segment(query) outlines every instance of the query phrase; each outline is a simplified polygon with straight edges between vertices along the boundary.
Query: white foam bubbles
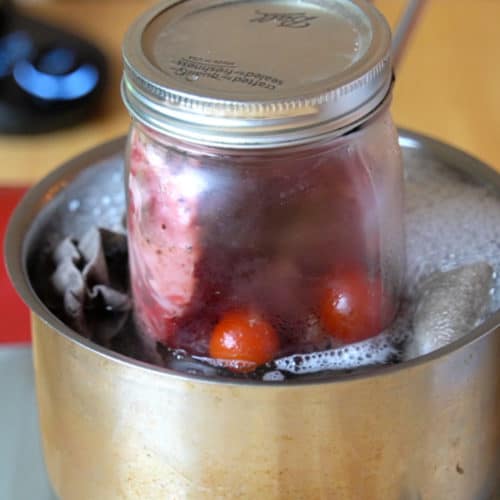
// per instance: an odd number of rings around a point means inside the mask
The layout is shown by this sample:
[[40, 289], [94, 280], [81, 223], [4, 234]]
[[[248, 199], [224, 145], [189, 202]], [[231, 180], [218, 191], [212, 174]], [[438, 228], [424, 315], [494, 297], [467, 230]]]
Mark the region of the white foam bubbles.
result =
[[278, 370], [295, 374], [302, 374], [313, 373], [328, 370], [341, 370], [352, 369], [364, 366], [378, 364], [384, 364], [392, 357], [398, 355], [398, 349], [392, 344], [391, 340], [387, 334], [383, 333], [376, 338], [370, 340], [333, 349], [305, 354], [297, 355], [292, 355], [275, 360], [274, 364]]
[[500, 308], [500, 196], [489, 186], [476, 183], [458, 171], [432, 159], [423, 160], [421, 152], [405, 149], [406, 210], [405, 217], [407, 237], [407, 271], [404, 301], [398, 316], [389, 329], [373, 339], [347, 346], [309, 354], [296, 354], [275, 360], [276, 369], [298, 375], [329, 370], [347, 370], [369, 365], [386, 363], [401, 356], [406, 342], [414, 336], [412, 322], [422, 283], [429, 275], [437, 271], [446, 271], [481, 261], [489, 264], [494, 269], [494, 285], [491, 291], [491, 305], [486, 316]]

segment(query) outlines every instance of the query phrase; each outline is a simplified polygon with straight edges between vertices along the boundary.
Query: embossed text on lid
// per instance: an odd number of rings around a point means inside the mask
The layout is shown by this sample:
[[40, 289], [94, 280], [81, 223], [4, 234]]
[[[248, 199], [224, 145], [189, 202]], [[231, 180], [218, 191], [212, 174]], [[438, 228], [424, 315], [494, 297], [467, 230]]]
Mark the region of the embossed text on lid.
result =
[[124, 100], [133, 116], [155, 128], [175, 136], [201, 143], [237, 147], [263, 147], [306, 142], [328, 134], [339, 133], [360, 121], [383, 100], [391, 84], [390, 52], [390, 31], [382, 16], [364, 0], [296, 1], [264, 1], [187, 0], [179, 2], [163, 2], [144, 14], [129, 30], [124, 45], [125, 75], [123, 85]]

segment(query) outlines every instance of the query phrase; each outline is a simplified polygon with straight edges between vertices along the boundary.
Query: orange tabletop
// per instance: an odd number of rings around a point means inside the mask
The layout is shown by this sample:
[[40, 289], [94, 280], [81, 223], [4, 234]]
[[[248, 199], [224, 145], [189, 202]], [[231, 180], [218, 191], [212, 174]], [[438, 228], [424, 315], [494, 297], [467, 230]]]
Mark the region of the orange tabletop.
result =
[[[497, 136], [500, 129], [500, 66], [498, 62], [500, 2], [495, 0], [437, 0], [429, 1], [398, 71], [392, 110], [397, 124], [432, 136], [452, 144], [478, 157], [500, 170], [500, 149]], [[35, 136], [0, 136], [0, 183], [12, 184], [34, 182], [65, 160], [84, 150], [127, 131], [129, 118], [120, 101], [119, 84], [121, 73], [120, 46], [125, 31], [135, 17], [155, 1], [149, 0], [40, 0], [33, 2], [24, 1], [21, 6], [24, 11], [58, 23], [92, 40], [104, 50], [110, 62], [111, 77], [100, 106], [88, 120], [78, 125], [61, 131]], [[376, 4], [394, 27], [406, 0], [375, 0]]]

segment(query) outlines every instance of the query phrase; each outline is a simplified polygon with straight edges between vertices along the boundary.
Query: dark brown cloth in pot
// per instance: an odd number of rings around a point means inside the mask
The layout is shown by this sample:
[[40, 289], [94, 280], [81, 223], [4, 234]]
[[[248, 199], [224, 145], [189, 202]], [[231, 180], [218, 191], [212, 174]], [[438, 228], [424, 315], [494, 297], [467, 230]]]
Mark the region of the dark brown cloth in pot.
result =
[[92, 227], [77, 241], [68, 237], [61, 241], [52, 251], [52, 259], [55, 269], [50, 278], [51, 293], [62, 303], [62, 314], [70, 326], [83, 335], [104, 345], [108, 345], [124, 326], [131, 312], [131, 301], [128, 294], [127, 255], [127, 243], [125, 234], [110, 231], [102, 228]]

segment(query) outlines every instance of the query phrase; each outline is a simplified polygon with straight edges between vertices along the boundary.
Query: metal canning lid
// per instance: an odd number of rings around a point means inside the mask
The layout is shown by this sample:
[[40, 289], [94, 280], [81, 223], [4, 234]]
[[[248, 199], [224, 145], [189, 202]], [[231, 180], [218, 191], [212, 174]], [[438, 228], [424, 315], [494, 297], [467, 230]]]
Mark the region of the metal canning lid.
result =
[[392, 75], [390, 56], [391, 33], [387, 22], [373, 6], [364, 0], [170, 0], [161, 2], [141, 16], [128, 31], [123, 44], [124, 74], [121, 94], [131, 115], [144, 124], [174, 137], [206, 145], [242, 148], [262, 148], [304, 143], [331, 135], [340, 135], [363, 121], [384, 99], [391, 87]]

